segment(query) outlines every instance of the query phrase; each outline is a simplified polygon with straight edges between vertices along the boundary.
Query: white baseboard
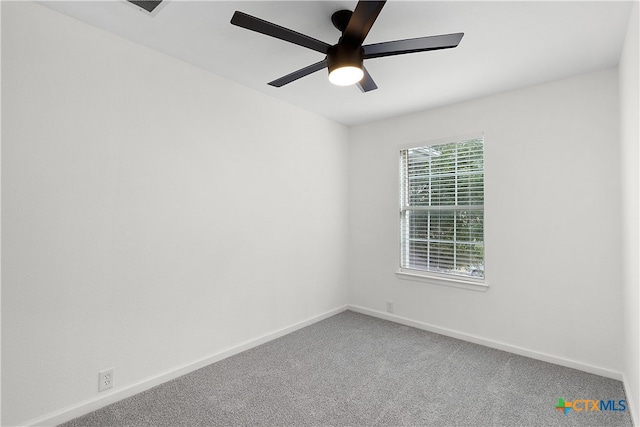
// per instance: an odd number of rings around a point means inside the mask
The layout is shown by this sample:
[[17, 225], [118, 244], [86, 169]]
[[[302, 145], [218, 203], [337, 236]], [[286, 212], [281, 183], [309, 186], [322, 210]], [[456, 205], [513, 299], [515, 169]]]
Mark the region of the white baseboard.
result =
[[208, 365], [283, 336], [347, 310], [347, 306], [345, 305], [278, 330], [241, 343], [190, 363], [145, 379], [120, 389], [116, 389], [106, 394], [83, 401], [79, 403], [28, 421], [20, 425], [28, 426], [42, 426], [57, 425], [86, 414], [123, 399], [134, 395]]
[[547, 362], [622, 381], [628, 401], [628, 407], [635, 425], [634, 401], [624, 375], [619, 372], [560, 357], [547, 354], [457, 331], [413, 320], [392, 314], [370, 309], [355, 305], [345, 305], [281, 329], [241, 343], [201, 359], [145, 379], [139, 382], [120, 389], [115, 389], [107, 394], [96, 397], [28, 421], [21, 424], [27, 426], [38, 426], [57, 425], [86, 414], [110, 404], [134, 395], [203, 367], [270, 341], [344, 311], [349, 310], [447, 336]]
[[609, 369], [595, 366], [581, 362], [528, 349], [508, 344], [453, 330], [406, 318], [389, 313], [379, 311], [355, 305], [347, 305], [348, 310], [368, 315], [439, 334], [508, 352], [527, 357], [563, 366], [583, 371], [589, 373], [617, 380], [622, 380], [622, 373]]
[[636, 408], [635, 403], [636, 403], [635, 398], [631, 392], [631, 388], [628, 383], [626, 375], [623, 372], [622, 379], [623, 387], [626, 395], [627, 407], [629, 411], [631, 418], [633, 426], [640, 426], [640, 421], [635, 417], [639, 415], [635, 411]]

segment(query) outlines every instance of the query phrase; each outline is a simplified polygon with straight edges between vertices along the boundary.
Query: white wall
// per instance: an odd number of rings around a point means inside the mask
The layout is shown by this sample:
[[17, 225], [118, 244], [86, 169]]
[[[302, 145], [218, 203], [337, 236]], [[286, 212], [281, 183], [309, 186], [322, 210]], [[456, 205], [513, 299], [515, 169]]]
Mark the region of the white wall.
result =
[[[617, 69], [610, 69], [446, 107], [355, 127], [350, 130], [350, 303], [371, 310], [385, 311], [385, 301], [394, 302], [395, 315], [503, 347], [519, 349], [586, 367], [618, 378], [621, 371], [622, 319], [620, 210]], [[487, 293], [398, 279], [395, 275], [398, 265], [398, 145], [472, 133], [485, 132], [485, 217]]]
[[347, 128], [239, 86], [204, 71], [106, 33], [35, 4], [2, 1], [2, 425], [15, 425], [97, 397], [97, 371], [114, 366], [117, 390], [342, 306], [347, 303]]
[[640, 37], [639, 32], [640, 10], [638, 3], [636, 3], [631, 15], [619, 66], [620, 116], [621, 151], [622, 191], [623, 257], [624, 345], [623, 350], [625, 384], [627, 395], [636, 423], [640, 423], [640, 343], [640, 313], [640, 241], [639, 224], [640, 220], [638, 203], [640, 198], [639, 172], [640, 160], [639, 148], [640, 144], [640, 87], [639, 83], [640, 75]]

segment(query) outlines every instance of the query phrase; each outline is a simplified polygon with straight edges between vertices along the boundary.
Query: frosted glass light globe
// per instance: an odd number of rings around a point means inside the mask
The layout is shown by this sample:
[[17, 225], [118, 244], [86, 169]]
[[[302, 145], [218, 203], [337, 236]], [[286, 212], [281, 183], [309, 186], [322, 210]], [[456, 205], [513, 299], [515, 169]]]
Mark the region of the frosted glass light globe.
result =
[[346, 66], [337, 68], [329, 73], [329, 79], [331, 83], [340, 86], [347, 86], [352, 85], [358, 82], [363, 78], [364, 74], [363, 70], [361, 68], [353, 66]]

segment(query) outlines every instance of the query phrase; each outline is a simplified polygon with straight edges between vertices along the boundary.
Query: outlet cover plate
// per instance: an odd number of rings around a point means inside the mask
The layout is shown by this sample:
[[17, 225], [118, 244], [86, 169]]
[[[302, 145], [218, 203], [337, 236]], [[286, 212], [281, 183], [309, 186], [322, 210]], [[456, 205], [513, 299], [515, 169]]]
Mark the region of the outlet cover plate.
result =
[[99, 372], [99, 392], [104, 391], [113, 387], [114, 373], [114, 368], [110, 368]]

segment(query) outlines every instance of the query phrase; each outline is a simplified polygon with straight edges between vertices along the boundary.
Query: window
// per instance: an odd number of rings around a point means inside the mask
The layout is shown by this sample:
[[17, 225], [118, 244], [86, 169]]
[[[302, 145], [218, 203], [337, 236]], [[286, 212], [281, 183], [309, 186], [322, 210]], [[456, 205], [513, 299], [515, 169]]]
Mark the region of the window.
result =
[[400, 151], [401, 191], [400, 225], [401, 245], [401, 272], [432, 273], [451, 279], [484, 279], [484, 167], [483, 136], [463, 140], [404, 149]]

